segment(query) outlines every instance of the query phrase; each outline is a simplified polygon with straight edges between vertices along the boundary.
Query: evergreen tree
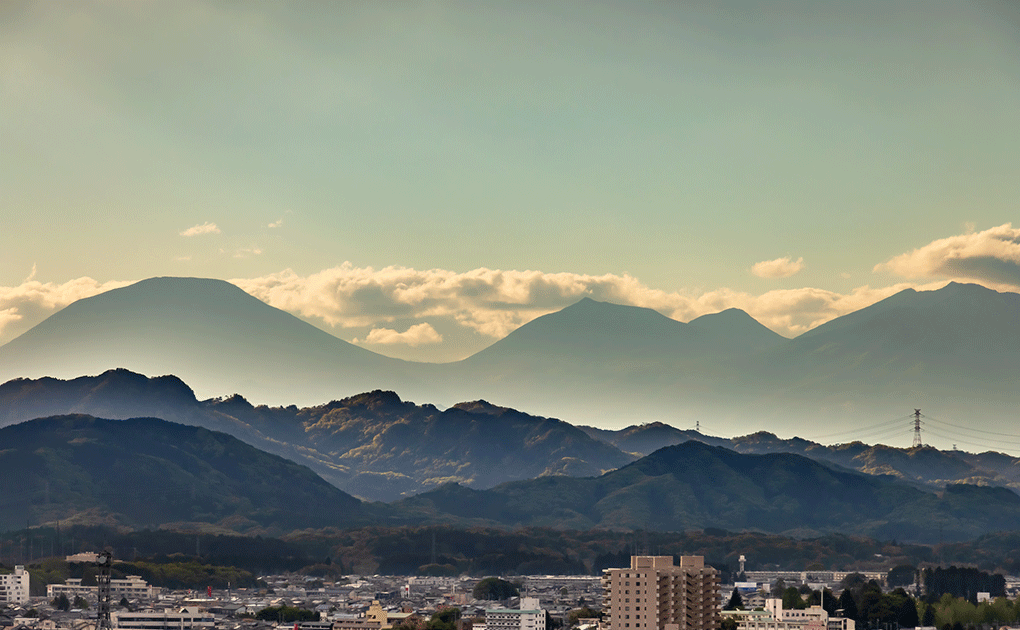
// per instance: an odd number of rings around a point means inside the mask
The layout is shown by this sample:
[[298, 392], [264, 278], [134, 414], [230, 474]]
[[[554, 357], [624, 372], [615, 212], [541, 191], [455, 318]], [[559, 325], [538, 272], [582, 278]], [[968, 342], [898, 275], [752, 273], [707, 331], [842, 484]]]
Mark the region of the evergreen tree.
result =
[[738, 590], [735, 587], [730, 598], [724, 610], [737, 610], [743, 608], [743, 602]]
[[64, 611], [68, 611], [71, 607], [71, 603], [69, 599], [66, 594], [62, 593], [56, 597], [52, 600], [51, 605], [58, 610]]
[[921, 625], [927, 627], [935, 627], [936, 621], [935, 608], [933, 604], [926, 604], [922, 619]]
[[839, 608], [843, 610], [843, 617], [856, 620], [858, 617], [858, 611], [855, 599], [849, 588], [845, 588], [839, 598]]
[[897, 622], [900, 628], [915, 628], [919, 623], [916, 603], [914, 599], [909, 597], [903, 599], [897, 611]]

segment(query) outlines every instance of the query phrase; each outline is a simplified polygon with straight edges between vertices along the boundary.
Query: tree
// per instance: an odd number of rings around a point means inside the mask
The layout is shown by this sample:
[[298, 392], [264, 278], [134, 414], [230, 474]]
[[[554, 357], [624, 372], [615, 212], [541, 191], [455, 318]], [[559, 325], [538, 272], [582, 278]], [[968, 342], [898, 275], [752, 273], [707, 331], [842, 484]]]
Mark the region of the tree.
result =
[[128, 609], [130, 606], [130, 604], [126, 597], [127, 596], [123, 596], [120, 601], [119, 604], [122, 608]]
[[722, 620], [720, 627], [720, 630], [737, 630], [738, 626], [737, 621], [730, 617], [727, 617]]
[[839, 609], [843, 609], [843, 617], [856, 620], [858, 617], [858, 610], [855, 599], [849, 588], [845, 588], [839, 598]]
[[798, 589], [798, 588], [792, 586], [785, 589], [782, 594], [783, 608], [784, 610], [805, 609], [805, 604]]
[[426, 630], [457, 630], [459, 620], [461, 613], [461, 609], [454, 607], [445, 607], [434, 613], [429, 621], [425, 626]]
[[482, 600], [497, 601], [519, 596], [519, 591], [515, 585], [510, 582], [494, 577], [488, 577], [478, 582], [472, 592], [472, 596], [477, 600]]
[[72, 607], [76, 609], [84, 610], [89, 608], [89, 605], [87, 601], [79, 595], [76, 595], [73, 600]]
[[887, 574], [886, 583], [889, 587], [904, 586], [909, 586], [915, 582], [916, 568], [912, 565], [903, 564], [905, 565], [899, 565], [891, 569]]
[[933, 604], [926, 604], [922, 618], [921, 625], [927, 627], [934, 627], [936, 623], [935, 608]]
[[583, 619], [602, 618], [602, 613], [586, 606], [572, 610], [568, 614], [568, 624], [571, 626], [577, 625], [579, 619]]
[[735, 588], [732, 593], [730, 598], [724, 610], [737, 610], [743, 608], [743, 604], [742, 599], [739, 593], [738, 589]]
[[784, 592], [786, 588], [785, 582], [782, 578], [778, 578], [772, 586], [771, 591], [771, 595], [775, 598], [782, 598]]
[[62, 593], [51, 601], [51, 604], [55, 609], [63, 611], [67, 611], [71, 608], [71, 603], [69, 599], [66, 594]]
[[919, 625], [919, 621], [916, 602], [910, 596], [903, 598], [896, 613], [897, 618], [896, 620], [900, 628], [913, 628]]

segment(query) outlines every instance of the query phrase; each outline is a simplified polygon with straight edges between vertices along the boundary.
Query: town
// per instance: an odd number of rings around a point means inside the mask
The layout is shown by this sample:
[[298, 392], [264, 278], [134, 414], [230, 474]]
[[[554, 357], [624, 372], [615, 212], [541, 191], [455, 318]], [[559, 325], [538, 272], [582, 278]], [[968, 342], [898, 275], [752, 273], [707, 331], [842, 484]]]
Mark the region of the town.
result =
[[[976, 570], [966, 570], [951, 578], [958, 584], [969, 580], [972, 588], [988, 583], [990, 590], [969, 592], [965, 597], [927, 592], [919, 573], [898, 576], [895, 572], [784, 571], [744, 571], [744, 556], [733, 584], [720, 584], [720, 574], [699, 556], [631, 556], [629, 567], [605, 569], [601, 576], [525, 576], [495, 577], [349, 576], [337, 581], [296, 574], [262, 576], [258, 587], [195, 590], [171, 590], [147, 583], [140, 576], [110, 577], [110, 553], [85, 553], [67, 557], [67, 561], [97, 566], [96, 580], [73, 578], [46, 586], [46, 596], [31, 596], [29, 572], [20, 564], [0, 578], [0, 628], [15, 630], [517, 630], [576, 628], [580, 630], [847, 630], [912, 627], [950, 629], [1015, 626], [1020, 579], [981, 575], [987, 582], [973, 581]], [[927, 583], [935, 573], [926, 572]]]

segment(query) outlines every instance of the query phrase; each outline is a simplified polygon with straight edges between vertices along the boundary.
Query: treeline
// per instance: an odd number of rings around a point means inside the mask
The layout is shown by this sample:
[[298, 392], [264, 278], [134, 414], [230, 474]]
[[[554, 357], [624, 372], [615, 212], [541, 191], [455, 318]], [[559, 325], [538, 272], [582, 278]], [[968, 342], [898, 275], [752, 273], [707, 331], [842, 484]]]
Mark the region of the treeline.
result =
[[11, 566], [18, 564], [30, 565], [44, 558], [65, 556], [84, 551], [112, 550], [115, 560], [132, 561], [143, 559], [157, 564], [194, 561], [201, 563], [236, 567], [256, 574], [294, 571], [321, 560], [312, 553], [317, 545], [302, 545], [276, 538], [182, 532], [165, 530], [141, 530], [125, 532], [110, 527], [77, 525], [70, 527], [41, 527], [0, 534], [0, 564]]
[[938, 598], [945, 594], [964, 599], [972, 603], [977, 604], [977, 593], [982, 592], [989, 593], [991, 597], [1005, 596], [1005, 579], [1003, 575], [997, 574], [989, 574], [974, 568], [958, 567], [952, 566], [946, 569], [940, 567], [934, 568], [926, 568], [923, 572], [923, 581], [926, 593], [933, 598]]

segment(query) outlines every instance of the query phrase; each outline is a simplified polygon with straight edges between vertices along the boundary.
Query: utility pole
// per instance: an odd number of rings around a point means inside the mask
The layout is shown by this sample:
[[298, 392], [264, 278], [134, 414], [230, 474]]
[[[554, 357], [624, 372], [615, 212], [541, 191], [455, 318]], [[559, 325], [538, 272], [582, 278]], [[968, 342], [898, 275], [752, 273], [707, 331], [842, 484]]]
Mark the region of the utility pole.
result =
[[914, 430], [913, 447], [918, 447], [922, 446], [921, 431], [921, 409], [914, 409]]

